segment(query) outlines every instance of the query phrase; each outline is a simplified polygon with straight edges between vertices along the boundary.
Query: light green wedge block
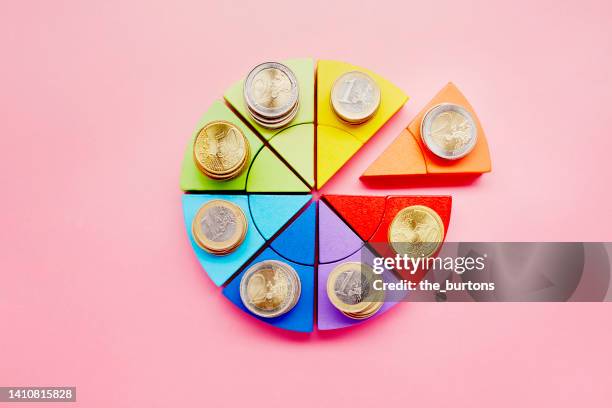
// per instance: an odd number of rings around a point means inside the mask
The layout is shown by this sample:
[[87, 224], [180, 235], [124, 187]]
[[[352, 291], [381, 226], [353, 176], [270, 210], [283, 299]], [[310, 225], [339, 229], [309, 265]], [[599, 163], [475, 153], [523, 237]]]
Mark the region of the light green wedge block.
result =
[[249, 171], [247, 186], [247, 192], [251, 193], [288, 192], [303, 193], [310, 192], [310, 188], [284, 163], [266, 146], [264, 146], [254, 160]]
[[287, 162], [302, 178], [310, 187], [314, 187], [314, 125], [309, 123], [293, 126], [286, 129], [279, 133], [270, 140], [270, 144], [274, 150], [282, 156]]

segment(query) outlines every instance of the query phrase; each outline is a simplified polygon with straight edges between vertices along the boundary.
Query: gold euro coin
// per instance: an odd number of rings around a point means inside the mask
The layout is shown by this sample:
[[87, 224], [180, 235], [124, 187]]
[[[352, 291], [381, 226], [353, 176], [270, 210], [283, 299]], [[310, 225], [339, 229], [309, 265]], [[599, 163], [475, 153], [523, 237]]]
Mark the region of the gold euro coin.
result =
[[431, 256], [437, 251], [441, 244], [445, 233], [443, 222], [438, 214], [430, 208], [422, 205], [413, 205], [405, 208], [399, 211], [389, 226], [388, 235], [388, 240], [392, 247], [398, 254], [407, 255], [415, 258]]
[[379, 310], [384, 301], [384, 291], [374, 289], [373, 282], [377, 279], [382, 279], [382, 275], [376, 275], [370, 266], [359, 262], [347, 262], [337, 266], [333, 269], [328, 277], [326, 290], [331, 303], [341, 312], [350, 318], [357, 319], [364, 319], [371, 316]]
[[206, 124], [198, 133], [194, 141], [193, 150], [194, 159], [198, 168], [207, 176], [214, 179], [225, 180], [237, 177], [244, 169], [248, 163], [250, 152], [249, 143], [242, 131], [236, 126], [229, 122], [225, 121], [213, 121]]
[[332, 87], [330, 100], [333, 110], [340, 119], [351, 124], [359, 124], [367, 121], [375, 114], [379, 107], [381, 99], [381, 93], [380, 88], [376, 82], [367, 74], [359, 71], [352, 71], [344, 74], [337, 78]]
[[240, 286], [240, 297], [245, 307], [254, 314], [266, 318], [270, 318], [282, 315], [290, 311], [297, 303], [300, 297], [301, 291], [301, 283], [297, 272], [289, 265], [283, 262], [272, 260], [267, 260], [258, 263], [252, 266], [246, 271], [241, 279]]
[[243, 241], [246, 235], [248, 227], [247, 220], [241, 208], [235, 204], [225, 200], [215, 199], [205, 203], [197, 212], [192, 224], [192, 233], [195, 241], [201, 248], [210, 253], [217, 255], [224, 255], [229, 253], [236, 249]]

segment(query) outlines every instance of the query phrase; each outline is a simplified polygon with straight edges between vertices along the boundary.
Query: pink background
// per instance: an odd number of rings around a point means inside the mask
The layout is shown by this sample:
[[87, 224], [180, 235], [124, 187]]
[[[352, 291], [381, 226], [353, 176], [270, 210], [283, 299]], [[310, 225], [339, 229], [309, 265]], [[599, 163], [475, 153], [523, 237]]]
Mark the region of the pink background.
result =
[[155, 1], [113, 1], [14, 1], [0, 6], [0, 112], [2, 233], [0, 237], [0, 385], [77, 385], [79, 405], [88, 407], [277, 406], [290, 400], [293, 406], [454, 406], [610, 406], [612, 325], [610, 304], [402, 304], [381, 318], [353, 330], [300, 336], [270, 329], [233, 308], [200, 270], [183, 228], [178, 177], [184, 147], [201, 112], [233, 82], [262, 60], [304, 56], [342, 60], [367, 67], [387, 77], [411, 95], [410, 101], [326, 188], [325, 192], [370, 193], [357, 178], [432, 96], [450, 79], [458, 83], [477, 111], [489, 138], [494, 170], [470, 185], [405, 188], [376, 193], [453, 194], [454, 203], [449, 240], [611, 240], [610, 195], [610, 91], [612, 87], [612, 9], [610, 1], [514, 1], [512, 6], [486, 1], [398, 3], [307, 0], [298, 5], [260, 1], [187, 2], [171, 5]]

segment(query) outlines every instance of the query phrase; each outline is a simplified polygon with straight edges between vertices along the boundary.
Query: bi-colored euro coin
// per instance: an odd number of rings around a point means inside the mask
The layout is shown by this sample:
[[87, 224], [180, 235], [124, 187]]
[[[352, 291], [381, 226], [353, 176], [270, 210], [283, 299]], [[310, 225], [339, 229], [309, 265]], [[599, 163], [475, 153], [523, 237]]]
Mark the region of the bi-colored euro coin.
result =
[[276, 128], [284, 126], [294, 118], [298, 108], [299, 94], [299, 86], [297, 78], [291, 69], [285, 65], [277, 62], [267, 62], [258, 65], [251, 70], [244, 81], [243, 90], [244, 100], [250, 114], [256, 122], [265, 127]]
[[390, 225], [388, 231], [388, 241], [397, 254], [407, 255], [414, 258], [431, 256], [437, 251], [443, 240], [445, 232], [443, 223], [437, 212], [427, 206], [419, 205], [415, 205], [404, 208], [397, 213]]
[[421, 123], [421, 137], [423, 142], [432, 153], [441, 158], [449, 160], [455, 160], [463, 157], [470, 153], [474, 148], [476, 144], [478, 135], [475, 120], [468, 110], [459, 105], [450, 103], [445, 103], [433, 107], [425, 114]]
[[348, 317], [356, 319], [361, 319], [369, 317], [379, 310], [384, 300], [384, 292], [381, 290], [376, 290], [373, 283], [375, 279], [382, 279], [382, 275], [376, 275], [370, 266], [359, 262], [347, 262], [337, 266], [333, 269], [328, 277], [327, 284], [327, 294], [330, 301], [337, 309]]
[[352, 71], [344, 74], [337, 78], [332, 87], [330, 98], [331, 105], [337, 116], [344, 121], [353, 124], [359, 124], [365, 122], [371, 118], [379, 108], [381, 97], [380, 86], [368, 75], [359, 71]]
[[225, 200], [216, 199], [207, 202], [198, 210], [192, 224], [192, 233], [195, 241], [201, 248], [210, 253], [217, 255], [224, 255], [229, 253], [236, 249], [243, 241], [246, 235], [248, 227], [248, 223], [243, 211], [240, 207], [233, 203]]
[[206, 124], [198, 133], [194, 141], [193, 150], [194, 159], [198, 168], [207, 176], [214, 179], [224, 180], [237, 177], [244, 169], [249, 160], [250, 150], [249, 143], [242, 131], [236, 126], [229, 122], [225, 121], [213, 121]]
[[246, 308], [253, 313], [261, 317], [268, 318], [280, 316], [290, 311], [297, 303], [300, 297], [301, 291], [301, 283], [297, 272], [289, 265], [283, 262], [272, 260], [267, 260], [258, 263], [250, 267], [244, 274], [240, 283], [240, 296], [243, 303]]

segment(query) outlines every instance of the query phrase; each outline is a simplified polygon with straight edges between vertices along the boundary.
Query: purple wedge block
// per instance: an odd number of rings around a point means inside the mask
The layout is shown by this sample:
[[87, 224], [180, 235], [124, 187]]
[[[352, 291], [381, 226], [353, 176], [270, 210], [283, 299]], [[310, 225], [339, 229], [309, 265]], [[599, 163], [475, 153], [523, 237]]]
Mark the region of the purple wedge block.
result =
[[318, 221], [319, 231], [319, 263], [331, 263], [345, 258], [358, 251], [363, 245], [362, 240], [352, 231], [348, 225], [333, 212], [324, 201], [319, 200], [319, 217]]

